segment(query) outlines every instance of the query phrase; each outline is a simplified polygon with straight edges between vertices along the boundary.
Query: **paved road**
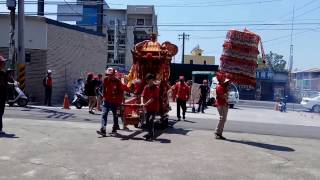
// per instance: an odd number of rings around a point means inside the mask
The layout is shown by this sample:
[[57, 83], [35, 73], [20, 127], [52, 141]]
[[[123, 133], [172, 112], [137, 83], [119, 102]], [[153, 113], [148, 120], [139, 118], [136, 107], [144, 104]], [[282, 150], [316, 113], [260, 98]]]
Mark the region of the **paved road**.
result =
[[[246, 107], [251, 108], [268, 109], [274, 109], [275, 105], [275, 102], [269, 101], [263, 101], [245, 100], [240, 100], [238, 104], [234, 105], [237, 107]], [[290, 111], [305, 111], [308, 110], [304, 108], [304, 107], [297, 103], [287, 103], [287, 110]]]
[[[156, 140], [152, 142], [144, 141], [143, 135], [147, 133], [138, 130], [133, 132], [119, 131], [119, 134], [111, 137], [101, 138], [95, 133], [96, 124], [84, 122], [74, 122], [21, 119], [6, 119], [7, 132], [13, 134], [0, 137], [0, 180], [106, 180], [210, 180], [214, 179], [223, 180], [270, 180], [297, 179], [318, 180], [320, 176], [320, 161], [319, 140], [281, 137], [239, 133], [225, 133], [229, 140], [223, 141], [214, 139], [210, 131], [178, 128], [179, 127], [168, 128], [157, 136]], [[109, 125], [107, 131], [111, 130]]]
[[[230, 109], [228, 119], [226, 126], [226, 131], [235, 132], [252, 133], [256, 134], [273, 135], [292, 137], [315, 138], [320, 140], [320, 115], [318, 114], [306, 112], [294, 112], [290, 111], [286, 113], [281, 113], [277, 111], [266, 109], [240, 107], [235, 109]], [[5, 114], [5, 118], [12, 119], [27, 119], [42, 120], [59, 121], [82, 122], [96, 123], [98, 129], [100, 124], [101, 113], [94, 115], [89, 115], [86, 109], [78, 110], [74, 109], [70, 110], [64, 110], [60, 108], [53, 108], [34, 106], [26, 108], [12, 107], [7, 108]], [[176, 122], [175, 104], [171, 104], [173, 110], [170, 113], [170, 121], [175, 127], [184, 128], [189, 128], [197, 130], [211, 130], [213, 131], [218, 121], [218, 114], [215, 108], [210, 107], [205, 113], [207, 114], [187, 113], [187, 121]], [[111, 115], [109, 119], [112, 120]]]
[[[282, 113], [266, 109], [240, 108], [230, 110], [226, 136], [229, 140], [223, 141], [213, 139], [213, 129], [217, 121], [217, 113], [215, 108], [211, 108], [204, 114], [187, 113], [187, 121], [176, 122], [174, 111], [170, 112], [170, 121], [173, 126], [163, 131], [156, 131], [157, 139], [153, 142], [144, 141], [143, 135], [147, 133], [131, 127], [133, 132], [119, 131], [118, 135], [101, 139], [95, 132], [100, 122], [100, 115], [89, 115], [86, 109], [82, 110], [64, 110], [60, 108], [35, 107], [23, 108], [9, 107], [5, 114], [5, 129], [8, 134], [0, 137], [0, 180], [18, 180], [69, 179], [82, 180], [97, 179], [124, 180], [131, 179], [162, 180], [171, 179], [175, 180], [214, 179], [264, 180], [301, 179], [316, 180], [320, 178], [319, 143], [319, 135], [320, 129], [319, 115], [305, 112], [294, 112]], [[285, 136], [306, 137], [310, 138], [298, 138], [263, 135], [256, 134], [268, 134]], [[234, 133], [232, 132], [247, 132], [251, 133]], [[109, 125], [107, 131], [112, 131]]]

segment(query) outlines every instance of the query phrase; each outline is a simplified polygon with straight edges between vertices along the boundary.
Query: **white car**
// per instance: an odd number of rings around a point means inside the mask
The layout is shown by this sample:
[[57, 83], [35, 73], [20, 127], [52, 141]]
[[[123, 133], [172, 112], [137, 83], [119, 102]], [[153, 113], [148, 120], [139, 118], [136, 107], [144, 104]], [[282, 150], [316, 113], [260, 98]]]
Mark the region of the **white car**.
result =
[[304, 107], [313, 111], [314, 112], [320, 113], [320, 95], [318, 95], [314, 97], [304, 97], [301, 102], [300, 104]]
[[[228, 103], [230, 108], [234, 108], [234, 105], [238, 103], [239, 101], [239, 93], [237, 88], [232, 82], [229, 86], [228, 99]], [[210, 87], [210, 91], [209, 100], [210, 104], [214, 104], [214, 103], [216, 99], [216, 87], [218, 83], [218, 82], [215, 76], [212, 80], [212, 83]]]

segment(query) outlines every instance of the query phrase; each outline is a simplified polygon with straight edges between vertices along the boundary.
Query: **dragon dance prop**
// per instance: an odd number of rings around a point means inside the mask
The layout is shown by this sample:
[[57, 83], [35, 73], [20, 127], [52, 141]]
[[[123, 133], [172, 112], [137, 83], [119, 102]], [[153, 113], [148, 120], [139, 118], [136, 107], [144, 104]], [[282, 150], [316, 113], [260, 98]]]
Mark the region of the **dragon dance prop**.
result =
[[221, 71], [225, 73], [228, 79], [237, 84], [242, 85], [247, 85], [255, 87], [256, 83], [256, 74], [257, 62], [259, 53], [258, 47], [260, 43], [263, 62], [265, 64], [265, 56], [260, 36], [246, 29], [243, 31], [233, 30], [229, 30], [226, 36], [226, 39], [223, 45], [223, 53], [220, 59], [220, 67]]

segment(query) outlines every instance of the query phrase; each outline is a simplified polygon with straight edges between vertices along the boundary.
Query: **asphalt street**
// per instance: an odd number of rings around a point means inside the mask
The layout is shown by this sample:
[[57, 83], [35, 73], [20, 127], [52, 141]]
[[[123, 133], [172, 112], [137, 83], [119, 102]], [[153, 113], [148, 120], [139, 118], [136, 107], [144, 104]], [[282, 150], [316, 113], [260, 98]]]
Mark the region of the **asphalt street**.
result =
[[[320, 139], [320, 115], [313, 113], [301, 111], [298, 112], [294, 111], [290, 111], [283, 113], [266, 108], [265, 109], [237, 106], [237, 108], [229, 110], [228, 121], [225, 127], [225, 131], [234, 132], [249, 133], [267, 135], [271, 135], [291, 137], [312, 138]], [[101, 111], [94, 115], [89, 114], [86, 108], [79, 110], [73, 108], [70, 110], [65, 110], [59, 107], [30, 106], [26, 108], [14, 107], [7, 107], [5, 113], [5, 118], [12, 119], [18, 118], [19, 119], [28, 119], [58, 121], [83, 122], [96, 123], [98, 129], [100, 125]], [[176, 107], [174, 103], [171, 103], [172, 111], [170, 111], [170, 124], [178, 128], [189, 128], [197, 130], [209, 130], [213, 131], [218, 121], [218, 114], [216, 108], [210, 107], [207, 109], [205, 114], [199, 113], [192, 113], [190, 108], [188, 111], [186, 121], [176, 122], [176, 112], [175, 114]], [[109, 118], [109, 123], [112, 123], [112, 117], [110, 113]]]
[[[89, 114], [87, 109], [76, 110], [78, 109], [65, 110], [59, 107], [30, 106], [26, 108], [14, 107], [7, 107], [4, 117], [6, 135], [0, 135], [0, 180], [39, 180], [50, 179], [98, 180], [102, 179], [119, 180], [144, 180], [209, 180], [216, 179], [229, 180], [233, 179], [246, 180], [281, 180], [285, 179], [318, 180], [320, 176], [319, 170], [320, 164], [319, 160], [320, 154], [319, 149], [320, 115], [312, 113], [291, 111], [284, 113], [268, 109], [240, 107], [230, 110], [225, 135], [228, 139], [224, 141], [214, 139], [213, 132], [217, 122], [218, 116], [216, 109], [212, 107], [206, 110], [205, 114], [188, 112], [186, 121], [176, 122], [175, 104], [171, 103], [172, 109], [170, 113], [170, 127], [165, 130], [156, 130], [156, 139], [152, 142], [145, 141], [143, 137], [147, 132], [130, 126], [131, 131], [118, 131], [118, 134], [112, 135], [102, 138], [94, 132], [100, 127], [101, 112], [95, 115]], [[111, 131], [110, 124], [107, 128], [107, 132]]]
[[[246, 107], [250, 108], [267, 109], [274, 109], [275, 107], [275, 102], [269, 101], [263, 101], [245, 100], [240, 100], [238, 104], [234, 105], [237, 107]], [[303, 106], [297, 103], [287, 103], [287, 110], [290, 111], [308, 111]]]

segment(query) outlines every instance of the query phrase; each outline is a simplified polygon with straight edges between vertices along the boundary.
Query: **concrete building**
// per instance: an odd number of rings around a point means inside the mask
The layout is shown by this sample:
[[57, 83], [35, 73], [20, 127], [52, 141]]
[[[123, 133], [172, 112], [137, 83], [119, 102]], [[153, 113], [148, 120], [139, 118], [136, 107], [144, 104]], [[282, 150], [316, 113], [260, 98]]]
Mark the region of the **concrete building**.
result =
[[[42, 85], [42, 80], [46, 74], [47, 69], [51, 69], [53, 72], [53, 79], [54, 83], [53, 92], [53, 103], [62, 103], [64, 94], [67, 93], [69, 97], [73, 97], [74, 83], [80, 77], [84, 77], [87, 72], [103, 73], [105, 69], [105, 62], [107, 58], [106, 47], [106, 39], [104, 35], [82, 28], [41, 17], [32, 16], [34, 17], [26, 17], [25, 25], [24, 29], [25, 35], [26, 61], [26, 92], [32, 101], [43, 103], [44, 95], [44, 89]], [[0, 15], [0, 53], [5, 55], [6, 59], [8, 56], [9, 37], [10, 25], [10, 17], [6, 15]]]
[[184, 55], [184, 64], [190, 64], [207, 65], [215, 65], [215, 57], [213, 56], [204, 56], [202, 55], [203, 51], [202, 48], [201, 50], [198, 44], [191, 52], [191, 55]]
[[[135, 44], [141, 42], [150, 38], [151, 33], [157, 33], [157, 17], [155, 13], [155, 9], [153, 5], [128, 5], [126, 9], [114, 9], [105, 4], [103, 12], [104, 16], [103, 21], [103, 31], [107, 36], [107, 47], [106, 45], [107, 58], [106, 60], [107, 66], [113, 66], [119, 69], [124, 71], [128, 71], [132, 64], [132, 59], [131, 50]], [[81, 11], [83, 16], [82, 16], [81, 20], [78, 19], [78, 15], [73, 16], [70, 20], [80, 20], [76, 22], [77, 25], [84, 28], [93, 30], [97, 29], [97, 17], [93, 14], [97, 12], [97, 6], [89, 4], [93, 2], [89, 0], [85, 0]], [[59, 19], [68, 20], [62, 15], [58, 15]], [[71, 9], [62, 12], [70, 11], [68, 13], [73, 13]], [[73, 5], [75, 9], [78, 6]]]
[[106, 24], [106, 31], [108, 43], [107, 48], [107, 52], [108, 56], [107, 63], [108, 66], [115, 66], [122, 67], [122, 69], [127, 70], [131, 67], [132, 63], [132, 57], [131, 50], [135, 44], [141, 42], [150, 38], [151, 33], [157, 33], [157, 16], [155, 15], [155, 11], [154, 6], [142, 6], [128, 5], [126, 9], [105, 9], [105, 13], [104, 24]]
[[320, 93], [320, 68], [312, 68], [310, 69], [309, 69], [298, 71], [293, 72], [291, 76], [292, 79], [290, 83], [290, 88], [292, 97], [297, 101], [301, 101], [301, 98], [304, 97], [312, 96], [316, 94]]

